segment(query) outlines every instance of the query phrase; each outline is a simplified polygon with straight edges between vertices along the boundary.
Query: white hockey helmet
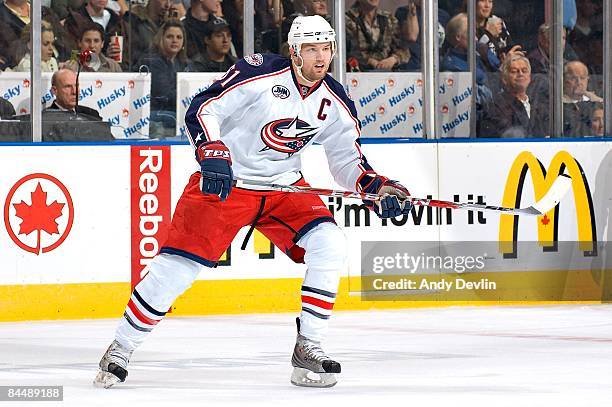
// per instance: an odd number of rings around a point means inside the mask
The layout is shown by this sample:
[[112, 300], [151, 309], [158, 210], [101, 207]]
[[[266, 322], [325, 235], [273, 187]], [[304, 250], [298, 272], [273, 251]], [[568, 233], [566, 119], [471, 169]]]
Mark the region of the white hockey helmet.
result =
[[336, 50], [336, 35], [334, 30], [328, 22], [322, 17], [318, 15], [312, 16], [299, 16], [294, 19], [288, 34], [288, 46], [294, 51], [294, 55], [300, 56], [301, 45], [305, 43], [321, 43], [330, 42], [332, 50], [332, 60]]

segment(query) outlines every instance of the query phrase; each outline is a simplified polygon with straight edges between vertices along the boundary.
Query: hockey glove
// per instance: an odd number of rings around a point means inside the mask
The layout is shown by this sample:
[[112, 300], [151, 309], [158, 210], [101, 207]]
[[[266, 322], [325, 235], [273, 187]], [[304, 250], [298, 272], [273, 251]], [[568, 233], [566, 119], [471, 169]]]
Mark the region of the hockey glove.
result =
[[219, 196], [222, 202], [228, 197], [231, 191], [233, 182], [232, 162], [229, 150], [222, 141], [211, 141], [213, 142], [202, 143], [196, 150], [196, 156], [201, 168], [201, 176], [200, 187], [203, 194], [210, 194]]
[[382, 176], [376, 176], [363, 190], [362, 192], [379, 194], [385, 197], [381, 200], [376, 202], [368, 200], [363, 200], [364, 204], [372, 210], [381, 218], [392, 218], [408, 214], [412, 208], [412, 203], [407, 199], [410, 194], [408, 190], [398, 182], [394, 181]]

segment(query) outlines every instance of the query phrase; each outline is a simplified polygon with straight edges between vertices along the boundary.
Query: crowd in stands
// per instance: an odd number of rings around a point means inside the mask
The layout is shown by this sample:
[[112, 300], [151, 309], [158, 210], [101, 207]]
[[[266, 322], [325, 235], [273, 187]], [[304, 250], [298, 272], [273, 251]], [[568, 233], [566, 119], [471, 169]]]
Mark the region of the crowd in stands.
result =
[[[30, 0], [0, 0], [0, 71], [29, 71], [32, 46], [41, 46], [43, 72], [55, 72], [63, 68], [77, 71], [79, 52], [88, 50], [97, 56], [81, 70], [93, 72], [151, 72], [153, 82], [151, 98], [152, 118], [172, 116], [176, 106], [176, 72], [225, 72], [243, 53], [243, 0], [41, 0], [43, 21], [40, 45], [30, 43]], [[533, 0], [476, 0], [476, 71], [477, 137], [542, 137], [549, 134], [549, 87], [551, 26], [545, 22], [544, 3]], [[385, 9], [380, 0], [347, 0], [345, 20], [347, 72], [395, 71], [420, 72], [422, 63], [423, 0], [395, 0], [395, 9]], [[564, 137], [602, 135], [602, 107], [603, 33], [602, 0], [564, 0], [564, 97]], [[255, 51], [288, 54], [288, 47], [284, 41], [292, 21], [298, 15], [321, 15], [331, 23], [330, 9], [334, 4], [329, 0], [254, 0]], [[464, 72], [469, 71], [467, 0], [438, 0], [438, 30], [441, 71]], [[170, 128], [174, 126], [173, 120], [159, 119]]]

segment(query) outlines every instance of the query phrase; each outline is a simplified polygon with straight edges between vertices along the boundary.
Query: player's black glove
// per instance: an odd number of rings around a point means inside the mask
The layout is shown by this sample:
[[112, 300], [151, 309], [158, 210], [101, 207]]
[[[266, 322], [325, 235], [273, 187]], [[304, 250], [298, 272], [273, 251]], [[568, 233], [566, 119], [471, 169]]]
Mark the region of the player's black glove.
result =
[[221, 140], [203, 143], [196, 148], [196, 156], [201, 168], [201, 175], [200, 187], [203, 194], [211, 194], [219, 196], [222, 202], [228, 197], [231, 191], [233, 182], [232, 162], [229, 150]]
[[410, 195], [409, 191], [397, 181], [390, 180], [385, 177], [377, 175], [363, 190], [363, 192], [376, 194], [385, 196], [382, 200], [378, 201], [363, 200], [364, 204], [373, 211], [381, 218], [392, 218], [408, 214], [414, 205], [407, 199]]

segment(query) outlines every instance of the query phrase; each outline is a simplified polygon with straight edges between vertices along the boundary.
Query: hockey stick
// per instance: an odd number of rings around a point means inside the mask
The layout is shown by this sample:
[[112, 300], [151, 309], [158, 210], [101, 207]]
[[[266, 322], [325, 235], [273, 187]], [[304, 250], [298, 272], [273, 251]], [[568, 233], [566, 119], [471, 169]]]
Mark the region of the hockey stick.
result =
[[[545, 214], [557, 205], [569, 190], [572, 184], [571, 178], [564, 174], [560, 174], [542, 199], [527, 207], [521, 208], [515, 208], [469, 203], [454, 202], [409, 196], [407, 199], [415, 206], [429, 206], [439, 208], [462, 209], [502, 212], [507, 214], [540, 216]], [[317, 188], [302, 186], [276, 184], [245, 180], [235, 180], [234, 185], [238, 187], [250, 188], [255, 187], [276, 191], [287, 192], [293, 192], [336, 197], [363, 199], [374, 201], [380, 201], [385, 196], [376, 194]]]

